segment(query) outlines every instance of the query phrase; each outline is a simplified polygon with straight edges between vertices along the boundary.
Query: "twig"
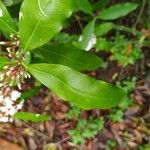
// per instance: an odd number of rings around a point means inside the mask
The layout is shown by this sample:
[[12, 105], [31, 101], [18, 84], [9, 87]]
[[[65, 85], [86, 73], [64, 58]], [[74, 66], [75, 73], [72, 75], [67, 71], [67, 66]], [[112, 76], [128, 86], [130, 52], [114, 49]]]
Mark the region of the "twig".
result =
[[143, 33], [139, 31], [135, 30], [134, 29], [134, 33], [132, 28], [121, 25], [114, 25], [114, 29], [126, 32], [129, 32], [135, 35], [143, 35]]
[[81, 31], [83, 30], [82, 24], [81, 24], [79, 16], [75, 15], [74, 15], [79, 26]]
[[20, 121], [23, 125], [31, 129], [35, 132], [37, 133], [37, 135], [41, 136], [48, 140], [49, 140], [49, 137], [46, 135], [40, 132], [32, 127], [21, 121]]
[[70, 140], [71, 137], [69, 136], [57, 142], [57, 144], [60, 144], [65, 142], [69, 140]]

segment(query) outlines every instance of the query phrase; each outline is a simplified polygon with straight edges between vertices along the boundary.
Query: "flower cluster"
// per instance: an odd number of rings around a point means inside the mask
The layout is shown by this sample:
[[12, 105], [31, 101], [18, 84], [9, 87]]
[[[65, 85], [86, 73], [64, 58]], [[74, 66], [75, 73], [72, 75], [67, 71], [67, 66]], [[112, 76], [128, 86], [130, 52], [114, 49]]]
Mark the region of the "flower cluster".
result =
[[91, 47], [92, 49], [95, 44], [96, 44], [97, 40], [96, 36], [93, 34], [90, 39], [87, 45], [86, 50], [87, 51], [91, 50]]
[[8, 88], [2, 88], [4, 89], [0, 90], [0, 122], [11, 122], [13, 119], [10, 117], [12, 116], [19, 110], [23, 107], [23, 102], [19, 103], [17, 103], [17, 99], [20, 97], [21, 93], [11, 88], [7, 87]]
[[20, 90], [21, 88], [21, 84], [24, 83], [24, 79], [26, 78], [30, 78], [30, 75], [26, 72], [24, 67], [20, 64], [18, 63], [14, 65], [14, 64], [7, 65], [3, 67], [3, 69], [0, 74], [0, 88], [4, 88], [8, 86], [11, 87], [11, 86], [15, 86], [17, 85]]
[[10, 59], [10, 63], [8, 65], [4, 66], [2, 71], [0, 73], [0, 88], [4, 87], [9, 86], [9, 87], [18, 85], [18, 88], [21, 89], [21, 84], [24, 83], [24, 79], [29, 77], [30, 79], [30, 75], [26, 72], [24, 65], [23, 67], [23, 61], [25, 60], [24, 55], [19, 48], [19, 37], [16, 35], [11, 35], [11, 41], [2, 41], [1, 40], [0, 45], [5, 46], [7, 51], [6, 56], [7, 57]]
[[[90, 38], [87, 44], [85, 49], [86, 51], [90, 51], [91, 49], [91, 47], [92, 49], [95, 44], [96, 44], [97, 40], [96, 36], [93, 34]], [[82, 38], [84, 37], [80, 36], [79, 41], [80, 42], [84, 39]]]
[[1, 41], [0, 44], [2, 46], [8, 51], [4, 53], [6, 58], [10, 59], [10, 63], [9, 61], [0, 71], [0, 122], [6, 122], [14, 120], [11, 117], [23, 107], [23, 102], [19, 103], [17, 103], [17, 99], [20, 97], [21, 93], [15, 90], [13, 87], [18, 87], [18, 89], [21, 89], [22, 85], [24, 82], [25, 78], [30, 78], [30, 75], [27, 73], [23, 64], [24, 60], [25, 60], [24, 55], [19, 48], [19, 40], [17, 35], [12, 35], [11, 39], [13, 40], [11, 41]]

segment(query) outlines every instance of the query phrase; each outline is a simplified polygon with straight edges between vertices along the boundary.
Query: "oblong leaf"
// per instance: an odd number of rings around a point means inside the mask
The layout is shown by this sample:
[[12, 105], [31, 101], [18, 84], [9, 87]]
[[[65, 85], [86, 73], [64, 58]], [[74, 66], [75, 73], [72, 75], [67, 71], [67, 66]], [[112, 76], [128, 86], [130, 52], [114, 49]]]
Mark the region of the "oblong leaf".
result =
[[35, 114], [27, 112], [18, 112], [14, 114], [13, 117], [14, 118], [20, 120], [28, 121], [37, 122], [41, 122], [45, 121], [50, 120], [50, 116], [46, 115]]
[[66, 18], [68, 18], [72, 13], [74, 2], [74, 0], [44, 0], [46, 1], [40, 0], [24, 0], [23, 4], [22, 5], [20, 14], [19, 31], [20, 35], [21, 45], [24, 51], [30, 50], [39, 47], [47, 42], [56, 34], [61, 30], [64, 22]]
[[91, 21], [87, 24], [83, 30], [82, 37], [81, 35], [81, 40], [78, 41], [80, 42], [75, 42], [74, 45], [79, 48], [85, 50], [86, 50], [91, 39], [94, 33], [95, 21], [96, 20], [93, 20]]
[[111, 22], [107, 22], [103, 23], [99, 25], [98, 24], [95, 28], [95, 35], [98, 36], [102, 36], [106, 34], [114, 28], [114, 24]]
[[1, 0], [0, 1], [0, 29], [2, 32], [6, 37], [10, 37], [11, 34], [15, 34], [17, 32], [15, 24], [9, 13], [7, 9], [4, 5]]
[[130, 3], [126, 2], [128, 3], [117, 4], [119, 5], [112, 6], [103, 10], [102, 11], [99, 16], [96, 17], [103, 20], [112, 20], [117, 19], [119, 18], [127, 15], [136, 9], [138, 5], [135, 3]]
[[95, 79], [82, 74], [68, 67], [62, 65], [50, 64], [34, 64], [27, 67], [30, 73], [42, 83], [46, 86], [54, 91], [60, 98], [73, 102], [80, 107], [85, 108], [83, 109], [103, 108], [107, 108], [112, 107], [118, 105], [120, 101], [124, 98], [125, 94], [124, 91], [117, 87], [109, 84], [102, 81], [99, 81]]
[[38, 49], [34, 50], [33, 53], [35, 54], [35, 58], [37, 54], [38, 55], [42, 56], [43, 59], [44, 57], [45, 62], [53, 64], [60, 64], [68, 66], [75, 69], [79, 71], [88, 70], [94, 70], [98, 68], [102, 63], [102, 60], [95, 55], [89, 52], [87, 52], [72, 46], [73, 45], [65, 45], [61, 44], [53, 45], [48, 44], [43, 46]]
[[27, 100], [33, 96], [38, 94], [40, 88], [38, 87], [31, 89], [21, 93], [21, 95], [19, 99], [22, 101], [26, 101]]

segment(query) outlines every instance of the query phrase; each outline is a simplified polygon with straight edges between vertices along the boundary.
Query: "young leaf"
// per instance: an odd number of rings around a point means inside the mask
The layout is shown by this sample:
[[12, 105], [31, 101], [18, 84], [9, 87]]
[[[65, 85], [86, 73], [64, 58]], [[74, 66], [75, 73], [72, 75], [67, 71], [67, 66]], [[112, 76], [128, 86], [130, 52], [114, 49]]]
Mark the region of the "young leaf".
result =
[[14, 114], [13, 118], [20, 120], [28, 121], [37, 122], [41, 122], [45, 121], [50, 120], [50, 116], [46, 115], [35, 114], [27, 112], [18, 112]]
[[30, 50], [39, 47], [47, 42], [62, 29], [63, 24], [66, 18], [68, 18], [72, 13], [74, 4], [74, 0], [44, 0], [46, 1], [40, 0], [24, 0], [23, 4], [22, 5], [20, 14], [19, 31], [20, 35], [21, 45], [24, 51]]
[[114, 24], [110, 22], [105, 22], [107, 23], [103, 23], [101, 24], [96, 26], [95, 29], [95, 35], [98, 36], [102, 36], [106, 34], [111, 30], [113, 29], [114, 25]]
[[92, 6], [88, 0], [77, 0], [77, 10], [79, 10], [83, 11], [83, 12], [91, 15], [92, 13]]
[[75, 69], [79, 71], [86, 70], [94, 70], [98, 68], [101, 65], [102, 61], [102, 60], [95, 55], [89, 52], [87, 52], [72, 46], [73, 45], [62, 45], [64, 44], [54, 45], [54, 44], [52, 45], [48, 44], [50, 45], [45, 45], [42, 47], [33, 51], [33, 53], [36, 55], [34, 56], [38, 55], [42, 56], [45, 60], [45, 62], [53, 64], [60, 64], [68, 66]]
[[9, 60], [4, 57], [1, 57], [0, 55], [0, 68], [1, 70], [4, 66], [9, 64], [10, 63]]
[[20, 98], [18, 98], [22, 101], [25, 101], [32, 97], [33, 96], [38, 94], [40, 88], [38, 87], [31, 89], [22, 93], [21, 94]]
[[95, 44], [96, 51], [101, 51], [102, 50], [110, 52], [111, 49], [114, 45], [114, 43], [110, 41], [106, 40], [108, 39], [103, 38], [99, 38], [97, 41], [96, 46]]
[[117, 87], [104, 82], [103, 81], [99, 81], [95, 79], [82, 74], [66, 66], [54, 64], [34, 64], [27, 67], [30, 73], [42, 83], [46, 86], [52, 90], [61, 98], [72, 102], [81, 107], [85, 109], [103, 108], [107, 108], [112, 107], [118, 105], [125, 95], [124, 91]]
[[14, 33], [15, 34], [17, 32], [15, 24], [9, 13], [7, 9], [4, 5], [1, 0], [0, 1], [0, 29], [5, 36], [9, 38], [10, 36], [10, 34]]
[[89, 42], [91, 39], [94, 33], [95, 21], [94, 19], [93, 21], [89, 22], [85, 27], [82, 34], [81, 39], [79, 42], [74, 43], [77, 48], [78, 46], [78, 48], [86, 50], [88, 46]]
[[112, 6], [103, 10], [102, 11], [99, 16], [96, 17], [103, 20], [112, 20], [117, 19], [119, 18], [127, 15], [136, 9], [138, 5], [135, 3], [123, 3], [121, 4], [117, 4], [119, 5]]

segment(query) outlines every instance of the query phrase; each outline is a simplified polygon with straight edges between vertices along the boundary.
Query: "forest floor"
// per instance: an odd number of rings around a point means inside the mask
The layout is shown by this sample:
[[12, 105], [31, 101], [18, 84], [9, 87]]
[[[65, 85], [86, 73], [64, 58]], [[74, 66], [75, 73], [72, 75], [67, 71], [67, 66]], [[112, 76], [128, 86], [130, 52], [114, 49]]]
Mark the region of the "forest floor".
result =
[[[33, 96], [26, 101], [24, 107], [22, 111], [35, 113], [42, 114], [51, 114], [51, 120], [46, 122], [36, 123], [27, 122], [15, 120], [11, 123], [0, 123], [0, 150], [146, 150], [150, 150], [150, 71], [150, 47], [143, 48], [144, 59], [139, 60], [133, 65], [129, 65], [126, 67], [122, 67], [118, 65], [115, 61], [108, 61], [108, 66], [104, 69], [99, 69], [95, 71], [86, 73], [95, 78], [106, 81], [112, 83], [120, 82], [128, 77], [132, 78], [136, 78], [135, 87], [129, 94], [129, 96], [133, 101], [128, 108], [122, 111], [122, 115], [119, 114], [115, 116], [115, 119], [110, 119], [111, 109], [103, 110], [98, 109], [89, 111], [83, 110], [75, 110], [75, 116], [77, 115], [79, 117], [68, 117], [68, 112], [73, 109], [69, 104], [69, 103], [59, 99], [56, 95], [46, 88], [42, 87], [37, 95]], [[82, 120], [87, 120], [92, 117], [97, 118], [104, 117], [104, 126], [93, 138], [87, 139], [84, 144], [79, 145], [72, 142], [72, 137], [68, 133], [69, 130], [75, 129], [78, 123]], [[33, 88], [34, 82], [33, 80], [28, 80], [22, 89], [29, 90]], [[134, 20], [128, 18], [125, 20], [119, 20], [119, 23], [125, 25], [126, 23], [129, 27], [132, 23], [133, 25]], [[106, 60], [108, 59], [109, 55], [108, 53], [99, 52], [98, 55]], [[146, 149], [142, 149], [146, 144], [149, 147]], [[87, 129], [83, 125], [83, 131]], [[114, 108], [114, 110], [117, 111], [118, 107]], [[78, 32], [75, 27], [74, 32]], [[132, 85], [132, 80], [130, 81]]]
[[[108, 150], [110, 144], [112, 148], [114, 143], [114, 150], [125, 150], [136, 149], [138, 146], [148, 144], [150, 143], [150, 78], [150, 74], [148, 70], [150, 63], [150, 53], [149, 49], [142, 50], [145, 55], [144, 59], [138, 61], [135, 65], [131, 65], [125, 68], [122, 68], [116, 65], [115, 62], [111, 62], [109, 66], [105, 69], [94, 71], [88, 74], [97, 78], [104, 80], [108, 82], [113, 82], [112, 78], [114, 73], [118, 73], [118, 80], [122, 80], [127, 76], [133, 77], [137, 77], [136, 86], [134, 90], [131, 94], [134, 101], [123, 114], [123, 118], [121, 121], [115, 122], [107, 118], [107, 116], [112, 110], [96, 110], [86, 111], [82, 110], [80, 113], [80, 120], [74, 118], [68, 119], [66, 115], [70, 108], [68, 103], [58, 99], [58, 97], [54, 94], [45, 88], [41, 89], [38, 95], [34, 96], [27, 101], [24, 107], [23, 111], [24, 111], [42, 114], [51, 114], [52, 120], [41, 123], [32, 123], [19, 121], [15, 121], [11, 123], [0, 124], [0, 150], [43, 150], [45, 145], [45, 149], [52, 150], [58, 149], [59, 150], [81, 150], [79, 149], [88, 150], [105, 150], [107, 145]], [[103, 116], [105, 118], [105, 122], [104, 127], [95, 137], [87, 140], [84, 145], [76, 145], [71, 142], [71, 138], [68, 134], [68, 130], [73, 129], [76, 127], [77, 122], [83, 119], [87, 119], [90, 117], [98, 118]], [[25, 89], [31, 89], [32, 87], [31, 81], [27, 81]]]

